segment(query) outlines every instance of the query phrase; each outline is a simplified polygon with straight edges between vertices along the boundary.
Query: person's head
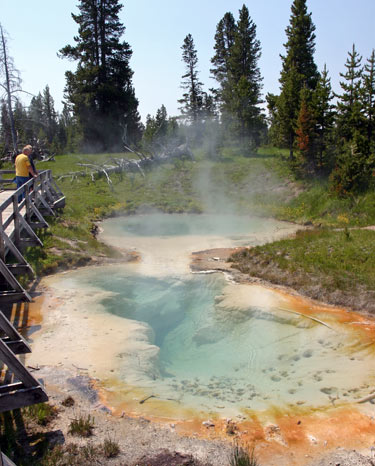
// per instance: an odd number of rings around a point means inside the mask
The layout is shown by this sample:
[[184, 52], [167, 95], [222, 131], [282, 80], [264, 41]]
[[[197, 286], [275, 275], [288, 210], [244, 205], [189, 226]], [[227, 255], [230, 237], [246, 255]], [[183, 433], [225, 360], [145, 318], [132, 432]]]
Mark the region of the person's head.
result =
[[31, 155], [32, 151], [32, 146], [30, 145], [26, 145], [23, 149], [22, 153], [28, 156]]

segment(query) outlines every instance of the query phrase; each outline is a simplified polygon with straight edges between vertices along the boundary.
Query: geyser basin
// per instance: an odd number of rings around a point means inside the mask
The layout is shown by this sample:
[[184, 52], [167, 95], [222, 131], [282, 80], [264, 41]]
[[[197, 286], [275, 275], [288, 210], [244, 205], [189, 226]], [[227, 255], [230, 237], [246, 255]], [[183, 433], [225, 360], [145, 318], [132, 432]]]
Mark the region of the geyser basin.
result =
[[[319, 407], [352, 400], [367, 393], [374, 380], [372, 344], [326, 311], [309, 315], [294, 306], [288, 298], [271, 290], [258, 286], [228, 284], [220, 274], [196, 276], [186, 279], [147, 277], [134, 274], [131, 267], [89, 269], [68, 276], [58, 285], [71, 290], [94, 289], [99, 298], [99, 306], [108, 313], [109, 325], [112, 316], [121, 317], [125, 324], [132, 324], [132, 332], [126, 332], [126, 347], [118, 350], [114, 375], [117, 379], [116, 388], [120, 392], [118, 402], [135, 398], [129, 387], [141, 389], [142, 397], [154, 396], [146, 403], [150, 406], [163, 400], [175, 404], [176, 408], [189, 407], [199, 411], [232, 414], [249, 410], [262, 410], [274, 406], [285, 408], [292, 406]], [[119, 390], [121, 385], [129, 390]]]
[[374, 384], [374, 323], [354, 313], [319, 307], [310, 302], [259, 286], [228, 283], [222, 274], [192, 275], [189, 268], [191, 252], [211, 248], [259, 244], [295, 231], [296, 226], [277, 221], [230, 216], [201, 215], [153, 215], [110, 219], [102, 223], [102, 239], [110, 244], [139, 252], [142, 258], [139, 262], [115, 266], [88, 268], [59, 275], [47, 281], [58, 300], [45, 304], [48, 308], [40, 335], [35, 335], [30, 363], [64, 365], [87, 368], [88, 374], [98, 379], [111, 406], [162, 417], [194, 417], [198, 412], [231, 416], [275, 407], [288, 409], [298, 407], [310, 409], [347, 403], [369, 394]]

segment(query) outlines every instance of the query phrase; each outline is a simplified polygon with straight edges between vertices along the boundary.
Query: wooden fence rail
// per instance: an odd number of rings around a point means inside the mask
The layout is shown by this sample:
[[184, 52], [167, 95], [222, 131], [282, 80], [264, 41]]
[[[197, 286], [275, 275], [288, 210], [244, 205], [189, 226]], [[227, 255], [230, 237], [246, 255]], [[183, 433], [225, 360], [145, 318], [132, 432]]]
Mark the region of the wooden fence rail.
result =
[[[5, 191], [6, 198], [0, 205], [0, 273], [3, 278], [0, 288], [0, 304], [6, 302], [15, 302], [19, 300], [32, 300], [28, 294], [19, 283], [15, 276], [26, 273], [30, 275], [34, 273], [22, 253], [28, 246], [43, 246], [42, 242], [34, 231], [49, 226], [44, 216], [56, 216], [55, 210], [65, 206], [65, 198], [53, 179], [50, 169], [39, 173], [36, 178], [31, 179], [17, 190], [8, 195], [9, 191]], [[0, 177], [4, 172], [9, 174], [9, 171], [0, 171]]]
[[[36, 245], [44, 246], [37, 233], [38, 229], [49, 227], [45, 216], [56, 216], [56, 210], [65, 206], [65, 198], [53, 179], [51, 170], [41, 171], [36, 178], [31, 179], [17, 190], [4, 190], [4, 187], [12, 183], [12, 179], [2, 177], [14, 173], [9, 170], [0, 170], [0, 226], [0, 305], [7, 303], [12, 304], [21, 301], [31, 301], [31, 297], [20, 283], [16, 277], [25, 274], [34, 275], [34, 271], [23, 255], [24, 250], [28, 247]], [[48, 400], [48, 397], [42, 385], [19, 360], [15, 355], [30, 352], [30, 346], [0, 310], [0, 412], [8, 411]], [[0, 466], [4, 464], [9, 465], [14, 464], [0, 452]]]

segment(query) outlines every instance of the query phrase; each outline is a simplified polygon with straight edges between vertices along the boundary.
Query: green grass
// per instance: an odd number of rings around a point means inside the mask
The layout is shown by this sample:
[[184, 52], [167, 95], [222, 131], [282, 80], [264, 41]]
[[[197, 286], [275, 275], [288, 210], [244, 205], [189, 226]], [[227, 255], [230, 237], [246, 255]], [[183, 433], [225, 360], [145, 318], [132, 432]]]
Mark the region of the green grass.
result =
[[94, 427], [94, 418], [89, 415], [86, 416], [82, 415], [73, 419], [70, 424], [68, 432], [72, 435], [83, 437], [89, 437], [92, 435]]
[[274, 283], [290, 286], [307, 294], [318, 293], [311, 297], [322, 298], [332, 303], [331, 295], [339, 293], [334, 304], [347, 304], [345, 296], [364, 297], [367, 292], [368, 300], [375, 297], [375, 275], [374, 271], [375, 257], [375, 232], [369, 230], [351, 229], [345, 228], [339, 231], [328, 229], [321, 229], [302, 231], [298, 232], [295, 239], [287, 239], [241, 251], [233, 255], [234, 267], [252, 276], [256, 276]]
[[254, 450], [249, 451], [243, 448], [236, 443], [235, 443], [232, 450], [229, 460], [229, 465], [232, 466], [260, 466], [260, 465], [256, 458], [254, 454]]
[[[375, 256], [375, 232], [367, 230], [354, 230], [332, 231], [324, 229], [323, 230], [303, 231], [298, 232], [295, 239], [288, 239], [257, 247], [247, 250], [242, 254], [255, 260], [260, 259], [265, 263], [272, 261], [282, 270], [298, 271], [308, 274], [323, 275], [327, 277], [326, 283], [341, 289], [351, 288], [353, 282], [359, 280], [369, 288], [375, 289], [375, 276], [374, 272]], [[241, 252], [235, 256], [241, 256]]]
[[120, 452], [120, 448], [118, 442], [115, 441], [109, 438], [105, 438], [102, 446], [103, 454], [105, 458], [113, 458], [117, 456]]
[[38, 425], [45, 426], [55, 418], [57, 417], [58, 411], [56, 407], [51, 405], [48, 403], [41, 403], [26, 407], [22, 411], [25, 418], [32, 420], [38, 424]]
[[[110, 188], [104, 178], [97, 179], [94, 184], [90, 177], [78, 177], [73, 179], [59, 176], [82, 169], [76, 164], [81, 162], [98, 163], [109, 160], [115, 156], [99, 155], [72, 155], [56, 156], [56, 162], [38, 162], [38, 169], [51, 168], [55, 179], [66, 197], [66, 206], [58, 218], [48, 218], [49, 230], [40, 233], [45, 248], [31, 248], [25, 255], [39, 276], [55, 272], [61, 269], [88, 264], [92, 257], [100, 255], [116, 257], [117, 252], [95, 240], [91, 232], [94, 223], [117, 212], [131, 214], [143, 209], [154, 209], [171, 213], [194, 212], [198, 213], [204, 210], [227, 206], [228, 210], [236, 210], [240, 213], [264, 213], [267, 208], [266, 203], [270, 205], [274, 203], [273, 187], [280, 182], [268, 174], [261, 157], [250, 159], [232, 153], [219, 161], [211, 161], [204, 159], [198, 162], [182, 161], [155, 166], [145, 172], [145, 177], [138, 173], [112, 175], [113, 189]], [[264, 186], [268, 186], [265, 202]], [[122, 153], [116, 157], [124, 157]]]
[[[350, 287], [350, 283], [362, 285], [370, 289], [373, 284], [369, 282], [371, 273], [367, 252], [357, 254], [361, 247], [372, 252], [372, 232], [350, 233], [351, 241], [343, 242], [344, 235], [330, 230], [334, 228], [356, 227], [375, 224], [375, 192], [370, 191], [363, 194], [339, 199], [329, 188], [327, 181], [302, 182], [295, 179], [286, 162], [287, 151], [270, 147], [260, 148], [256, 154], [241, 155], [236, 148], [231, 147], [221, 150], [216, 159], [206, 159], [203, 149], [196, 152], [196, 162], [177, 160], [169, 164], [155, 165], [145, 171], [145, 177], [138, 173], [112, 175], [113, 190], [102, 177], [94, 182], [88, 177], [58, 178], [68, 173], [83, 170], [77, 163], [110, 163], [112, 158], [125, 157], [135, 158], [135, 154], [100, 154], [56, 156], [56, 162], [38, 162], [38, 169], [51, 168], [55, 179], [66, 196], [66, 207], [58, 218], [48, 218], [50, 228], [39, 233], [44, 243], [44, 248], [31, 248], [25, 255], [39, 276], [60, 270], [87, 264], [96, 256], [118, 257], [118, 252], [98, 242], [93, 236], [92, 231], [95, 223], [106, 217], [117, 213], [128, 214], [155, 209], [160, 211], [174, 213], [219, 210], [251, 215], [272, 216], [279, 219], [325, 227], [325, 231], [311, 236], [301, 237], [282, 246], [278, 243], [254, 250], [252, 264], [256, 254], [271, 262], [279, 269], [300, 276], [323, 279], [327, 290], [336, 287], [342, 290]], [[332, 244], [334, 253], [326, 256], [327, 246], [322, 243]], [[269, 266], [266, 272], [259, 267], [253, 267], [257, 274], [269, 274]]]
[[278, 214], [279, 218], [295, 221], [302, 223], [308, 221], [318, 224], [334, 227], [351, 226], [365, 226], [375, 224], [375, 192], [371, 191], [362, 194], [354, 195], [344, 198], [340, 198], [334, 193], [330, 191], [328, 183], [322, 181], [320, 182], [310, 183], [298, 196], [280, 209]]

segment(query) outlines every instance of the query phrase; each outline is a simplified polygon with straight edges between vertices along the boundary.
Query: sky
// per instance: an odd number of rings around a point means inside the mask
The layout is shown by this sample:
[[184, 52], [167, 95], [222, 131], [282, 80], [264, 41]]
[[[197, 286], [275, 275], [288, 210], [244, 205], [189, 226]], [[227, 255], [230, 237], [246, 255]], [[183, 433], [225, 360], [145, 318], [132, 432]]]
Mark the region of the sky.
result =
[[[123, 38], [131, 46], [133, 54], [129, 65], [134, 72], [133, 84], [139, 103], [139, 111], [144, 123], [148, 114], [154, 116], [161, 105], [165, 105], [169, 116], [179, 115], [177, 100], [182, 97], [181, 78], [185, 71], [181, 47], [186, 36], [191, 33], [197, 51], [199, 78], [206, 90], [217, 85], [210, 75], [211, 59], [214, 54], [214, 38], [217, 24], [226, 12], [231, 12], [236, 19], [243, 4], [247, 5], [251, 17], [257, 28], [257, 38], [261, 41], [262, 53], [259, 64], [263, 80], [263, 94], [270, 92], [278, 94], [281, 65], [280, 55], [285, 52], [284, 44], [286, 40], [285, 30], [289, 23], [292, 0], [254, 0], [250, 1], [224, 0], [122, 0], [123, 7], [119, 16], [126, 29]], [[65, 82], [65, 70], [75, 70], [76, 63], [57, 57], [58, 50], [68, 44], [74, 45], [73, 37], [78, 34], [78, 27], [71, 17], [71, 13], [78, 13], [78, 0], [0, 0], [0, 22], [7, 34], [9, 53], [21, 75], [23, 89], [35, 95], [48, 85], [58, 111], [62, 110], [63, 93]], [[375, 45], [375, 0], [307, 0], [308, 11], [312, 13], [312, 20], [316, 27], [316, 44], [315, 61], [320, 71], [326, 63], [334, 92], [340, 93], [340, 72], [344, 72], [348, 53], [354, 42], [365, 63]], [[19, 97], [26, 106], [29, 101], [26, 93]]]

